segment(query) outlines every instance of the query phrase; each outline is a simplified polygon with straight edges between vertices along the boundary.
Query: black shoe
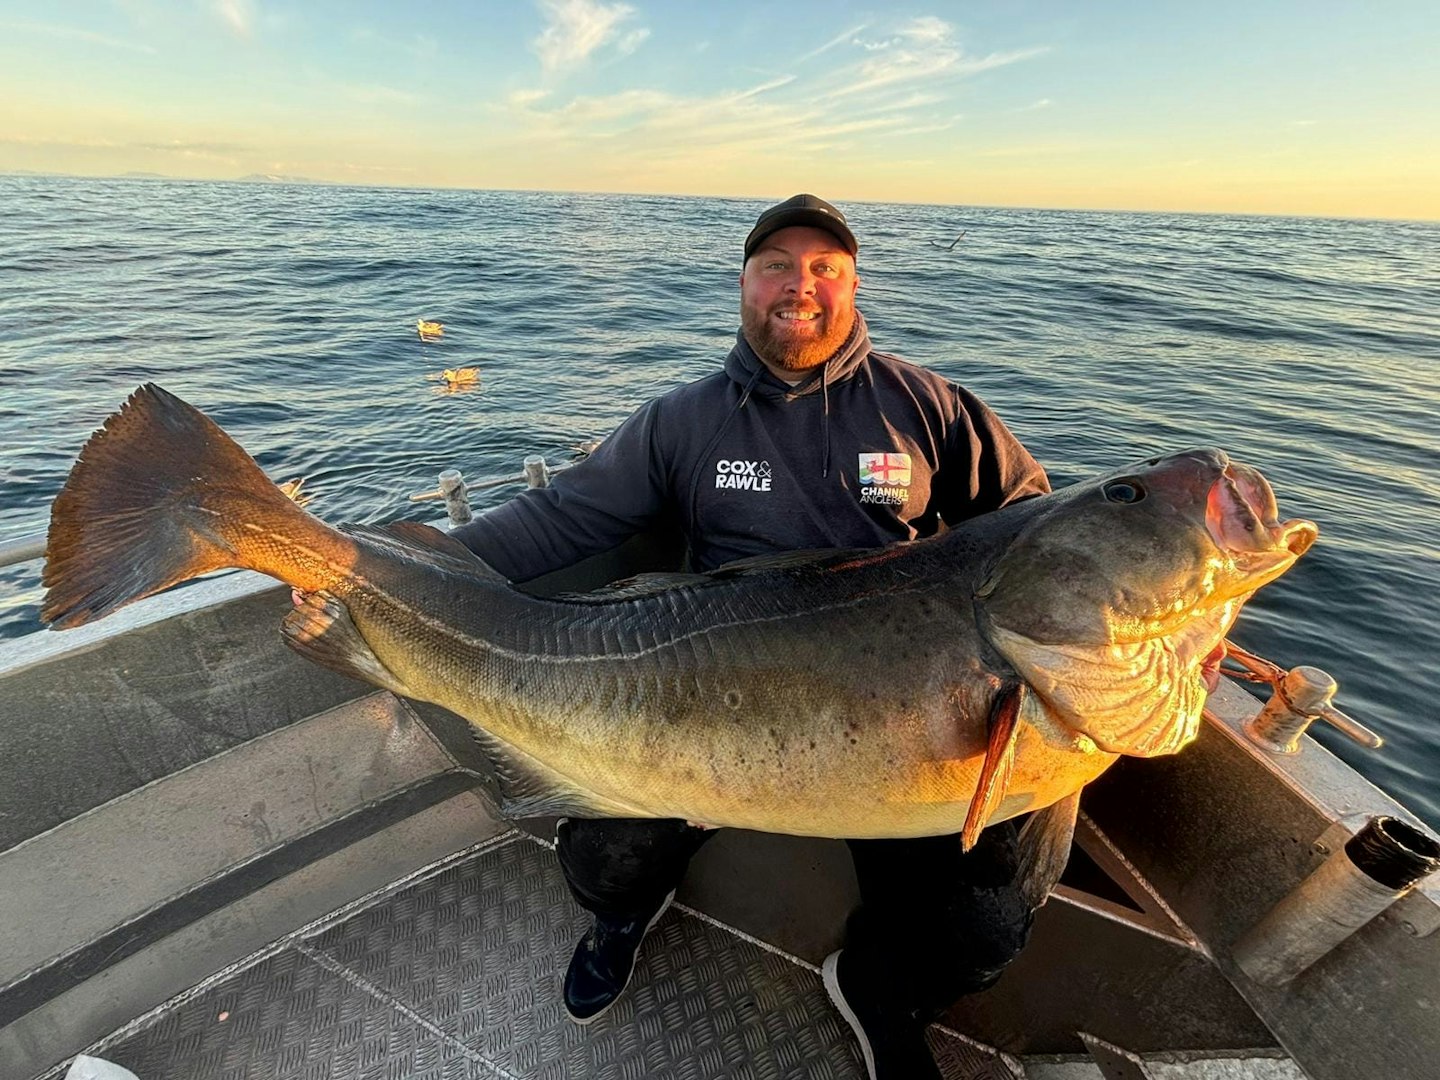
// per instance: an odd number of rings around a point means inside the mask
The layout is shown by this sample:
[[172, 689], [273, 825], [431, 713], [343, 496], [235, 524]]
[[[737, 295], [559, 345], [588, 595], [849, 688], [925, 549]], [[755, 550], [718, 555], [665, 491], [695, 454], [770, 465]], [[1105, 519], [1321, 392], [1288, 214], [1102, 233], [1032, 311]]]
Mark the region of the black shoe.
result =
[[827, 957], [822, 967], [823, 982], [828, 995], [854, 1032], [861, 1049], [869, 1080], [944, 1080], [925, 1041], [925, 1025], [908, 1014], [897, 1014], [896, 1010], [870, 998], [854, 973], [845, 964], [843, 949]]
[[653, 914], [624, 921], [617, 921], [597, 916], [591, 929], [577, 945], [564, 978], [563, 989], [564, 1006], [571, 1019], [581, 1025], [589, 1024], [609, 1010], [623, 993], [633, 973], [640, 944], [671, 904], [676, 894], [673, 889]]

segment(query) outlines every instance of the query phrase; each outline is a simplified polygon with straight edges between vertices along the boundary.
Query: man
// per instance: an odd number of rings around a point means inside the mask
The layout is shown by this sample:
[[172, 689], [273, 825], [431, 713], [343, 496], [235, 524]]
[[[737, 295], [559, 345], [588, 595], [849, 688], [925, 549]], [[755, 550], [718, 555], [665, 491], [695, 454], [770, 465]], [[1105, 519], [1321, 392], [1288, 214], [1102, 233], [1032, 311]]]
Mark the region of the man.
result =
[[[642, 405], [591, 457], [543, 489], [529, 491], [453, 533], [499, 572], [520, 583], [608, 548], [665, 519], [680, 525], [695, 570], [706, 571], [736, 559], [801, 549], [870, 547], [931, 535], [942, 527], [1049, 489], [1043, 470], [980, 399], [938, 376], [871, 348], [863, 316], [855, 309], [857, 242], [840, 210], [804, 193], [765, 210], [746, 239], [741, 284], [741, 327], [723, 370]], [[923, 1041], [924, 1026], [956, 998], [992, 984], [1027, 938], [1033, 909], [1021, 887], [1016, 823], [988, 827], [971, 853], [962, 854], [958, 837], [849, 841], [863, 898], [842, 950], [825, 961], [825, 988], [857, 1034], [872, 1080], [911, 1080], [939, 1075]], [[691, 857], [711, 834], [683, 821], [569, 820], [561, 824], [557, 848], [571, 891], [596, 920], [577, 947], [564, 980], [565, 1007], [578, 1023], [589, 1023], [608, 1010], [625, 990], [642, 940], [667, 907]]]

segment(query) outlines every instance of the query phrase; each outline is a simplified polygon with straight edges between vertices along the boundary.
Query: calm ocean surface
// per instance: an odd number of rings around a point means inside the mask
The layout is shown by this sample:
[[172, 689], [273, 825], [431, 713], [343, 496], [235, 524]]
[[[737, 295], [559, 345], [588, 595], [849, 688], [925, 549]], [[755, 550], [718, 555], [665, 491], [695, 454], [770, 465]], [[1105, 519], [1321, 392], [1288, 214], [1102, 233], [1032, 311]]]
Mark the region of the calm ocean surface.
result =
[[[0, 542], [45, 531], [49, 504], [86, 436], [142, 381], [155, 380], [210, 413], [277, 479], [305, 476], [322, 518], [371, 522], [418, 515], [406, 495], [433, 487], [439, 470], [458, 466], [470, 480], [515, 472], [527, 452], [563, 460], [576, 442], [604, 434], [647, 397], [715, 369], [734, 337], [740, 245], [762, 202], [719, 199], [0, 177]], [[971, 387], [1001, 414], [1061, 484], [1159, 452], [1212, 444], [1265, 471], [1286, 515], [1318, 520], [1322, 539], [1287, 577], [1257, 594], [1233, 635], [1239, 643], [1285, 664], [1316, 663], [1341, 681], [1341, 706], [1386, 736], [1386, 748], [1370, 754], [1323, 730], [1322, 741], [1439, 828], [1440, 757], [1434, 689], [1440, 663], [1440, 224], [854, 204], [845, 206], [862, 244], [860, 301], [875, 342]], [[0, 570], [0, 639], [37, 630], [39, 563]], [[462, 365], [481, 368], [479, 388], [446, 395], [427, 376]], [[444, 321], [443, 342], [418, 341], [416, 318]]]

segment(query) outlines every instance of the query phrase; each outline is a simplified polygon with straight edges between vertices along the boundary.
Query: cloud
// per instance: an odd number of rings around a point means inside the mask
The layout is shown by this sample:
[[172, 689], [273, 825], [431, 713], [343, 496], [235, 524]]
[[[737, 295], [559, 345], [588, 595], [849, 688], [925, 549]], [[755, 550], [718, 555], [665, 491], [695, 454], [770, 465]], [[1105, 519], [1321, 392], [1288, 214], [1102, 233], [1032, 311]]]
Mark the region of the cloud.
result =
[[359, 43], [376, 44], [385, 49], [407, 55], [417, 60], [433, 60], [439, 55], [440, 49], [438, 39], [416, 31], [406, 39], [389, 37], [367, 26], [359, 26], [350, 31], [350, 40]]
[[179, 154], [183, 156], [198, 157], [215, 157], [228, 158], [236, 154], [248, 151], [252, 148], [235, 144], [208, 142], [193, 142], [177, 139], [159, 142], [137, 142], [129, 144], [133, 148], [144, 150]]
[[1042, 98], [1028, 105], [1016, 108], [1011, 112], [1024, 112], [1042, 110], [1050, 107], [1053, 103], [1051, 99], [1046, 98]]
[[0, 137], [0, 143], [46, 148], [51, 150], [125, 152], [132, 155], [136, 152], [171, 154], [183, 158], [234, 162], [237, 155], [247, 152], [252, 148], [236, 144], [175, 139], [155, 141], [130, 141], [124, 142], [108, 139], [19, 137]]
[[[812, 167], [817, 155], [830, 154], [838, 160], [864, 156], [870, 137], [887, 137], [887, 146], [903, 150], [902, 137], [923, 145], [964, 118], [957, 101], [960, 85], [969, 75], [1043, 54], [1044, 46], [974, 56], [961, 47], [953, 27], [941, 18], [925, 17], [894, 24], [868, 40], [864, 24], [828, 40], [796, 59], [797, 73], [772, 71], [752, 84], [689, 97], [643, 83], [601, 95], [563, 95], [541, 89], [516, 90], [489, 107], [507, 119], [509, 153], [518, 159], [553, 155], [561, 168], [565, 157], [603, 158], [609, 173], [619, 177], [641, 165], [666, 170], [732, 170], [749, 155], [765, 154], [782, 168]], [[569, 55], [582, 58], [621, 39], [616, 20], [630, 17], [622, 5], [601, 9], [586, 1], [584, 11], [610, 11], [612, 21], [591, 20], [587, 49], [573, 48]], [[547, 0], [549, 11], [560, 12], [559, 0]], [[823, 55], [822, 64], [803, 65], [803, 61]], [[603, 154], [584, 149], [603, 145]]]
[[363, 105], [415, 105], [423, 103], [426, 99], [423, 95], [395, 88], [377, 84], [366, 85], [342, 83], [334, 83], [335, 89], [347, 99]]
[[636, 9], [625, 3], [606, 4], [598, 0], [539, 0], [539, 8], [549, 21], [533, 44], [545, 73], [555, 73], [578, 66], [598, 50], [614, 41], [616, 53], [623, 55], [633, 52], [649, 35], [648, 28], [634, 28], [620, 35], [621, 24], [633, 17]]
[[1050, 144], [1021, 145], [976, 151], [975, 156], [986, 158], [1005, 158], [1046, 157], [1087, 152], [1094, 150], [1095, 146], [1076, 143], [1063, 144], [1054, 143]]
[[734, 95], [730, 100], [736, 101], [759, 96], [760, 95], [785, 86], [795, 81], [796, 77], [792, 75], [785, 75], [769, 81], [760, 85]]
[[343, 161], [314, 160], [292, 161], [276, 160], [266, 164], [266, 172], [280, 175], [341, 173], [362, 179], [374, 175], [414, 174], [418, 171], [415, 167], [389, 164], [381, 165]]
[[798, 65], [816, 57], [844, 43], [854, 40], [857, 35], [866, 29], [866, 24], [861, 24], [840, 34], [814, 49], [798, 58], [795, 62]]
[[524, 109], [549, 96], [550, 91], [542, 89], [522, 89], [511, 92], [506, 98], [507, 105], [517, 109]]
[[705, 97], [684, 97], [657, 90], [633, 89], [607, 95], [579, 97], [552, 109], [513, 108], [517, 143], [529, 147], [560, 147], [582, 143], [605, 143], [605, 157], [616, 169], [633, 168], [634, 160], [656, 163], [686, 163], [690, 167], [704, 167], [705, 162], [729, 165], [746, 153], [767, 152], [786, 158], [801, 158], [829, 150], [848, 150], [852, 144], [847, 137], [907, 123], [901, 116], [854, 116], [838, 121], [824, 111], [791, 101], [766, 99], [767, 93], [791, 82], [788, 77], [745, 90], [726, 92]]
[[86, 149], [115, 149], [123, 145], [112, 140], [102, 139], [64, 139], [28, 136], [0, 136], [0, 143], [51, 148]]
[[0, 25], [0, 30], [27, 33], [84, 42], [109, 48], [152, 54], [158, 50], [148, 45], [128, 41], [68, 26], [27, 21], [2, 21]]
[[935, 16], [922, 16], [914, 19], [899, 30], [899, 35], [916, 43], [928, 43], [937, 44], [948, 43], [953, 33], [952, 26]]
[[957, 116], [948, 120], [896, 129], [885, 134], [898, 137], [905, 137], [938, 132], [951, 129], [957, 121], [961, 120], [964, 116]]
[[252, 37], [256, 19], [256, 11], [252, 0], [214, 0], [214, 11], [226, 25], [241, 38], [248, 39]]
[[954, 27], [933, 15], [911, 20], [900, 26], [890, 38], [874, 42], [856, 41], [869, 55], [845, 73], [845, 82], [824, 96], [828, 100], [847, 98], [905, 84], [968, 76], [1037, 56], [1049, 51], [1043, 46], [979, 56], [969, 56], [955, 39]]

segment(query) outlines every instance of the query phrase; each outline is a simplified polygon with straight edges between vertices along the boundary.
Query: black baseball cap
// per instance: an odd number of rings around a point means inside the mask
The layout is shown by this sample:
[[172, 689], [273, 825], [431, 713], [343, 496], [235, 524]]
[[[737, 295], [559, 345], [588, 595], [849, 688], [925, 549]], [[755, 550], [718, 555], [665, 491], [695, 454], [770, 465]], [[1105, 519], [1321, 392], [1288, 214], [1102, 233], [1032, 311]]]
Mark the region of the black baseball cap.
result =
[[760, 214], [744, 245], [744, 258], [746, 262], [765, 238], [784, 227], [806, 226], [828, 231], [838, 239], [844, 249], [853, 257], [858, 253], [858, 244], [843, 215], [836, 207], [812, 194], [798, 194], [769, 208]]

